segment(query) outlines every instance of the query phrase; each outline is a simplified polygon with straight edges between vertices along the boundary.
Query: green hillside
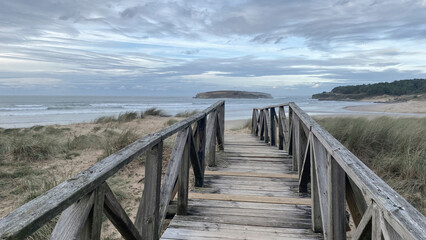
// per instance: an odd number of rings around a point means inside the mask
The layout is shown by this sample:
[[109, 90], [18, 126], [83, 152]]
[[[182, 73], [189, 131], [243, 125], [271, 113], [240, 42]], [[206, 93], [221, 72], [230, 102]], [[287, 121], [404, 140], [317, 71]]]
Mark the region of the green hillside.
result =
[[340, 100], [351, 99], [356, 100], [371, 97], [384, 95], [395, 96], [411, 95], [422, 94], [426, 94], [426, 79], [412, 79], [410, 80], [402, 80], [391, 82], [385, 82], [381, 83], [369, 84], [346, 86], [342, 86], [336, 87], [330, 92], [325, 92], [313, 95], [312, 98], [316, 99], [325, 100]]

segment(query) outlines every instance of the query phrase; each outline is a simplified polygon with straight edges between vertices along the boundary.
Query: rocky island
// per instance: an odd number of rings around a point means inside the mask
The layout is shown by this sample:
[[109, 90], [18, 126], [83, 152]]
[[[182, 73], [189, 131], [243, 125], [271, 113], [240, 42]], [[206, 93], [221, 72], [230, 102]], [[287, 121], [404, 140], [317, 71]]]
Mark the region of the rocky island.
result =
[[194, 97], [197, 98], [201, 98], [205, 99], [210, 98], [243, 98], [250, 99], [269, 98], [273, 98], [270, 94], [266, 93], [259, 92], [239, 91], [225, 90], [221, 90], [219, 91], [214, 91], [199, 93]]

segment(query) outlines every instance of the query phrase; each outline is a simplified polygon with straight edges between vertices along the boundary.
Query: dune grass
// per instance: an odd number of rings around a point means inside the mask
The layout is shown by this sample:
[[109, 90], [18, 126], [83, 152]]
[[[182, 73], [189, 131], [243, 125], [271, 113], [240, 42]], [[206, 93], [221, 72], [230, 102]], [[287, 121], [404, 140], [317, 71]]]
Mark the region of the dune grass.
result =
[[153, 107], [151, 108], [150, 108], [142, 112], [141, 113], [141, 118], [148, 116], [155, 116], [164, 117], [168, 117], [171, 115], [166, 114], [164, 110], [158, 109], [154, 107]]
[[424, 214], [426, 213], [425, 199], [426, 169], [426, 118], [400, 118], [396, 119], [387, 117], [381, 117], [370, 120], [363, 118], [351, 118], [339, 117], [337, 118], [329, 118], [317, 119], [317, 122], [322, 126], [374, 171], [393, 188]]
[[191, 110], [193, 111], [188, 110], [186, 111], [177, 113], [175, 116], [176, 117], [182, 117], [186, 118], [194, 115], [198, 113], [200, 111], [196, 110]]

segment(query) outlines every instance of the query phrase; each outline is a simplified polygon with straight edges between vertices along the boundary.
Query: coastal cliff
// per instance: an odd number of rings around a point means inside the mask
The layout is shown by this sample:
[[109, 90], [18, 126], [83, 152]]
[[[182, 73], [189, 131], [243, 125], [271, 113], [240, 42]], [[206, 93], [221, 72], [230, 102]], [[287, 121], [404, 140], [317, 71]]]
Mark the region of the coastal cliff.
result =
[[269, 98], [273, 98], [270, 94], [266, 93], [258, 92], [238, 91], [224, 90], [220, 90], [222, 91], [214, 91], [199, 93], [194, 97], [197, 98], [204, 98], [202, 99], [211, 98], [245, 98], [250, 99]]

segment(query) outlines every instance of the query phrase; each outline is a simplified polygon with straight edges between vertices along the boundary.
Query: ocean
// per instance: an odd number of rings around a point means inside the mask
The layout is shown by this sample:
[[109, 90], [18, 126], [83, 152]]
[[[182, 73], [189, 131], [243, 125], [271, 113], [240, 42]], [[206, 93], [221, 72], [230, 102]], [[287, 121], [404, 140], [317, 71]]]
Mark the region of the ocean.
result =
[[[215, 99], [195, 99], [191, 97], [171, 97], [119, 96], [0, 96], [0, 127], [5, 128], [12, 128], [29, 127], [37, 125], [66, 124], [84, 122], [89, 122], [99, 117], [112, 115], [116, 116], [122, 113], [130, 111], [142, 111], [153, 107], [161, 109], [170, 115], [174, 115], [180, 112], [192, 110], [202, 110], [219, 100]], [[225, 99], [225, 119], [229, 120], [246, 119], [251, 118], [252, 108], [289, 102], [295, 102], [304, 110], [312, 115], [339, 114], [344, 114], [357, 113], [343, 109], [346, 106], [372, 104], [363, 102], [325, 101], [320, 101], [310, 98], [310, 96], [302, 96], [298, 97], [288, 97], [269, 99]]]

